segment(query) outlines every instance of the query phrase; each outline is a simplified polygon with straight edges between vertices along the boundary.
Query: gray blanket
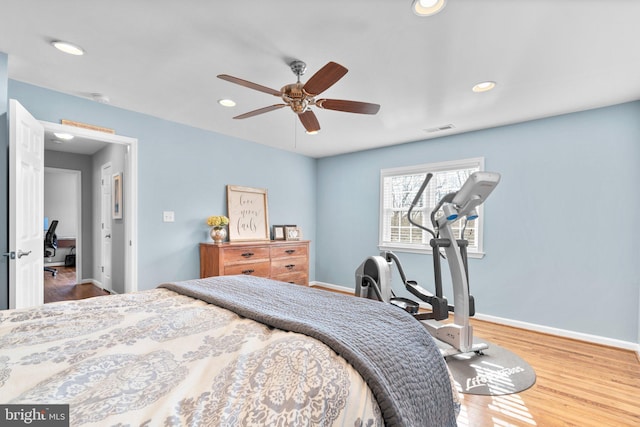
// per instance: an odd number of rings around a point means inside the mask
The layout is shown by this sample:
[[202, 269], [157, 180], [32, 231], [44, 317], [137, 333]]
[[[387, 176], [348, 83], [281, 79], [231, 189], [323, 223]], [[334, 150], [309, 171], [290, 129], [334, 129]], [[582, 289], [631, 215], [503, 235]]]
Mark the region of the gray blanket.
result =
[[229, 309], [242, 316], [276, 328], [301, 333], [322, 341], [352, 365], [367, 382], [379, 404], [386, 426], [433, 426], [444, 427], [457, 425], [451, 386], [444, 360], [428, 332], [406, 312], [394, 306], [363, 298], [357, 298], [251, 276], [226, 276], [164, 284], [159, 286]]

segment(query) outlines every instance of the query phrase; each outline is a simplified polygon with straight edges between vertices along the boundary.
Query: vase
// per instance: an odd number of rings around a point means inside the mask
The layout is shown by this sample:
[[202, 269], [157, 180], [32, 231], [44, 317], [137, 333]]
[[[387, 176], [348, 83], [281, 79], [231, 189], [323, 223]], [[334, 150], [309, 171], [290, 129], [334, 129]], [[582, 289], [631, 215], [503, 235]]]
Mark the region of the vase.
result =
[[221, 243], [225, 241], [227, 236], [227, 231], [225, 227], [217, 226], [213, 226], [210, 231], [210, 235], [214, 242], [215, 243]]

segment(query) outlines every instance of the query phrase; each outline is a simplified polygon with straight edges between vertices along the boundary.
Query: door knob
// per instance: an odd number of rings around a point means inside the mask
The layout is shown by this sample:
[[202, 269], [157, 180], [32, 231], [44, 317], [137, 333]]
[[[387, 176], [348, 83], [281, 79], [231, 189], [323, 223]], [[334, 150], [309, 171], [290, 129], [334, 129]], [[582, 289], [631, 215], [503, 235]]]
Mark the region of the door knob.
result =
[[15, 259], [16, 257], [16, 253], [12, 251], [11, 252], [7, 252], [2, 254], [2, 255], [11, 259]]
[[106, 236], [105, 234], [105, 238], [111, 238], [111, 234], [107, 234]]

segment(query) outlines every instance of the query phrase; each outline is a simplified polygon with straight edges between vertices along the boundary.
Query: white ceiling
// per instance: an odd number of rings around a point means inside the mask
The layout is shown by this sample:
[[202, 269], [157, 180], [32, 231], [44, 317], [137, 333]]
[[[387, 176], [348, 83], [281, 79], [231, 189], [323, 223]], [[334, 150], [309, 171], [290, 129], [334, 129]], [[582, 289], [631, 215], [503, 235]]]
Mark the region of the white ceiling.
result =
[[55, 136], [54, 131], [45, 130], [45, 150], [53, 151], [57, 151], [78, 154], [91, 156], [105, 147], [108, 143], [76, 135], [70, 140], [63, 140]]
[[[9, 54], [9, 78], [90, 99], [92, 92], [107, 95], [112, 105], [314, 157], [321, 157], [481, 129], [640, 99], [640, 0], [448, 0], [445, 10], [432, 17], [417, 17], [410, 9], [411, 0], [245, 0], [241, 2], [201, 0], [93, 0], [3, 0], [0, 6], [0, 51]], [[217, 79], [216, 74], [228, 74], [276, 89], [296, 80], [287, 63], [296, 58], [308, 63], [303, 82], [330, 60], [348, 67], [349, 73], [321, 96], [381, 104], [380, 113], [371, 116], [315, 109], [322, 130], [319, 135], [307, 136], [292, 110], [282, 109], [239, 121], [231, 117], [279, 102], [276, 97]], [[87, 53], [79, 58], [60, 53], [48, 44], [55, 38], [78, 43]], [[471, 86], [486, 79], [498, 82], [495, 90], [483, 94], [472, 93]], [[234, 108], [223, 108], [215, 101], [230, 97], [238, 103]], [[430, 133], [424, 130], [452, 124], [452, 130]]]

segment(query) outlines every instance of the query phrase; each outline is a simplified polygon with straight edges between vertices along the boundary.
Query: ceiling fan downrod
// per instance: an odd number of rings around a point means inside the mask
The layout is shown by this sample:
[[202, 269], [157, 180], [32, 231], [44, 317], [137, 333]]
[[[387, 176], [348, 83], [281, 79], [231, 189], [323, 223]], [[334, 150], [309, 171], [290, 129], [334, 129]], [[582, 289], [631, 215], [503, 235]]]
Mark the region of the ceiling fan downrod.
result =
[[283, 100], [295, 113], [300, 114], [304, 113], [309, 110], [309, 105], [314, 103], [313, 97], [307, 97], [303, 91], [303, 85], [300, 80], [301, 76], [306, 72], [306, 63], [296, 59], [289, 64], [292, 71], [297, 77], [297, 82], [293, 84], [285, 85], [281, 90]]
[[300, 82], [300, 78], [306, 71], [307, 66], [305, 62], [298, 60], [294, 60], [296, 61], [293, 61], [289, 64], [291, 69], [293, 73], [297, 76], [298, 82]]

